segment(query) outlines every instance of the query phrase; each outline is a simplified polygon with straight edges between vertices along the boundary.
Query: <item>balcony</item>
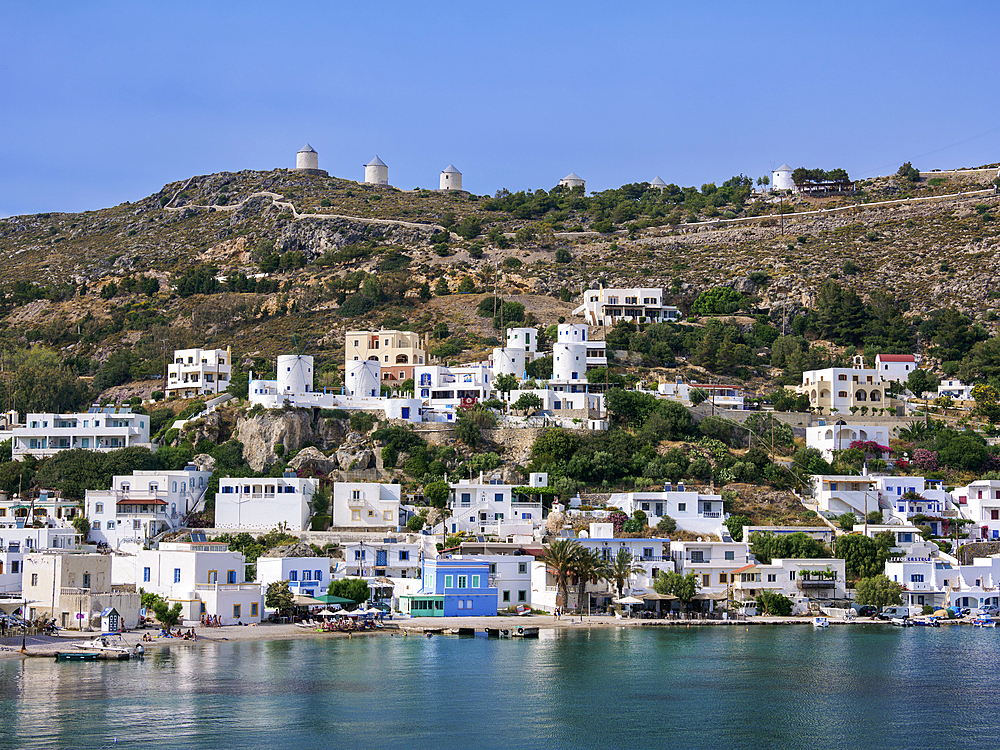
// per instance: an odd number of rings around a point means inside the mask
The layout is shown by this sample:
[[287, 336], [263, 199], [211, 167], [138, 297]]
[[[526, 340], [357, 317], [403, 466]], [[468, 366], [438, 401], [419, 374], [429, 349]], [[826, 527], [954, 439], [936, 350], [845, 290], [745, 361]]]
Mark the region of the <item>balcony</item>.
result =
[[260, 584], [249, 582], [248, 583], [230, 584], [223, 583], [209, 584], [195, 583], [195, 591], [218, 592], [250, 592], [255, 591], [259, 593], [261, 589]]
[[828, 588], [834, 588], [836, 584], [835, 579], [817, 579], [813, 580], [805, 579], [798, 579], [796, 582], [796, 588], [800, 590], [812, 590]]
[[364, 497], [350, 497], [347, 501], [348, 507], [362, 507], [365, 505], [365, 501]]

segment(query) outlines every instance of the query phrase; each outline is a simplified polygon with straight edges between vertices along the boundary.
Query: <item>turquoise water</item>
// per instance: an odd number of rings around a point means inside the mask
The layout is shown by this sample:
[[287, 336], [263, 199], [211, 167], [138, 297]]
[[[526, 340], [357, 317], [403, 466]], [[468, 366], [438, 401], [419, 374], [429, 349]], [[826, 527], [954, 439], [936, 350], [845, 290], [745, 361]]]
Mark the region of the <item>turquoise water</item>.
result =
[[151, 747], [232, 749], [237, 748], [549, 748], [823, 748], [1000, 747], [993, 691], [998, 670], [997, 631], [961, 628], [832, 627], [769, 627], [654, 628], [544, 632], [538, 641], [408, 637], [203, 644], [151, 653], [141, 662], [58, 664], [47, 659], [0, 662], [0, 748], [95, 748], [115, 736], [122, 750]]

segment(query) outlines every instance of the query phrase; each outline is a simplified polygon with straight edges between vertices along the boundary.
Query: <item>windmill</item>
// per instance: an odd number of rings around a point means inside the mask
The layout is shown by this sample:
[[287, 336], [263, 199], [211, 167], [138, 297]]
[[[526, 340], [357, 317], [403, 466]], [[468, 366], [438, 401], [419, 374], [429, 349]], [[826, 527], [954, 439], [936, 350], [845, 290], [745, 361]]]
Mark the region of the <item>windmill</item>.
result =
[[313, 376], [313, 357], [303, 353], [311, 341], [304, 346], [300, 342], [297, 336], [293, 334], [292, 339], [293, 347], [295, 351], [295, 355], [282, 355], [278, 357], [278, 377], [279, 393], [283, 394], [308, 392], [312, 390]]

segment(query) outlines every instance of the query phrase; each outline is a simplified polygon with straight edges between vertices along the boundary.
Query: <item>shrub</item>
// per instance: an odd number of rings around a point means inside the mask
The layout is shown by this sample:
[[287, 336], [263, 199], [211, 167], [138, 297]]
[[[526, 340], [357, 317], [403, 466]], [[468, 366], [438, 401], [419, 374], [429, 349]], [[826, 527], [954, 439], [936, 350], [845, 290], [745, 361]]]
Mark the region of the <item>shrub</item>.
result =
[[557, 263], [569, 263], [572, 259], [573, 256], [569, 250], [565, 248], [558, 248], [555, 253], [555, 259]]
[[375, 424], [377, 420], [371, 413], [360, 411], [350, 415], [350, 426], [352, 431], [359, 433], [365, 434], [369, 432]]
[[285, 452], [285, 447], [283, 443], [276, 443], [274, 446], [274, 451], [277, 456], [280, 457], [284, 456]]

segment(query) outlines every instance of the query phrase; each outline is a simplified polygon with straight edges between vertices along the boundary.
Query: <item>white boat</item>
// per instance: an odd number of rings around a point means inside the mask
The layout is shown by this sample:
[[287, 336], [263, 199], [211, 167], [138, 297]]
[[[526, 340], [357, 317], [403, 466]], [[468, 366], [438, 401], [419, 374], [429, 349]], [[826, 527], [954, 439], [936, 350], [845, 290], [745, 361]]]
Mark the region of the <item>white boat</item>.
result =
[[74, 643], [74, 647], [90, 651], [134, 655], [138, 656], [144, 654], [144, 648], [141, 643], [137, 643], [134, 648], [129, 647], [123, 636], [119, 633], [103, 633], [92, 640]]
[[829, 619], [826, 617], [814, 617], [812, 623], [815, 628], [827, 628], [830, 626]]
[[913, 622], [909, 618], [903, 617], [896, 617], [889, 620], [893, 626], [904, 627], [913, 627]]
[[988, 616], [984, 616], [984, 617], [972, 619], [972, 623], [973, 627], [996, 628], [997, 626], [997, 621]]

